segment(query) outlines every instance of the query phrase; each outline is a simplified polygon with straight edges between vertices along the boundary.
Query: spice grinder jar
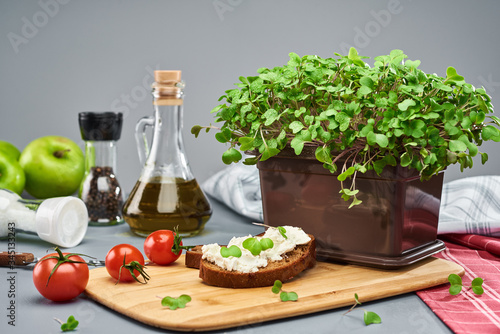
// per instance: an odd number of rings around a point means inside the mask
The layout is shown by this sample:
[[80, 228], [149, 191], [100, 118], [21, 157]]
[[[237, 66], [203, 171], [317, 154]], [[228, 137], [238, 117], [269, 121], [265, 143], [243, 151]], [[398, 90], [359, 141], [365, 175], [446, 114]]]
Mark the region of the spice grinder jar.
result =
[[122, 190], [116, 177], [116, 164], [117, 148], [116, 144], [120, 137], [122, 128], [123, 118], [122, 113], [106, 112], [79, 112], [79, 124], [82, 138], [85, 142], [85, 175], [81, 184], [79, 193], [80, 197], [87, 206], [89, 217], [89, 225], [98, 226], [114, 225], [123, 223], [122, 213], [123, 199]]

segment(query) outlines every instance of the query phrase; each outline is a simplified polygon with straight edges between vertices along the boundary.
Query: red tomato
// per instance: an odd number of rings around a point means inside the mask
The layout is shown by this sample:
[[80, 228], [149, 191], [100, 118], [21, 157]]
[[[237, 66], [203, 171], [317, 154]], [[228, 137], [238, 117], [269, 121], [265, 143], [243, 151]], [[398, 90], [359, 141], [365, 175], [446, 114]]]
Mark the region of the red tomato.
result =
[[[89, 272], [88, 265], [84, 263], [71, 263], [67, 262], [61, 263], [57, 269], [53, 273], [49, 280], [50, 275], [57, 263], [60, 255], [56, 252], [45, 256], [36, 264], [33, 270], [33, 280], [35, 286], [42, 296], [53, 301], [66, 301], [74, 298], [81, 294], [86, 288], [89, 278]], [[85, 262], [78, 254], [67, 257], [71, 260]], [[57, 258], [45, 259], [52, 256], [57, 256]], [[62, 253], [66, 256], [70, 253]]]
[[[130, 282], [136, 280], [127, 268], [123, 267], [124, 261], [125, 256], [125, 264], [127, 265], [134, 261], [138, 262], [143, 267], [145, 262], [143, 256], [141, 252], [135, 247], [131, 245], [127, 244], [120, 244], [113, 247], [107, 254], [105, 260], [105, 265], [108, 272], [112, 277], [122, 282]], [[135, 269], [134, 268], [133, 273], [137, 279], [142, 273]]]
[[167, 265], [174, 262], [179, 258], [182, 253], [182, 249], [178, 249], [178, 253], [176, 255], [172, 249], [177, 242], [178, 246], [182, 246], [182, 241], [180, 241], [180, 237], [176, 238], [176, 234], [170, 230], [158, 230], [153, 232], [145, 239], [144, 246], [144, 252], [147, 258], [151, 261], [159, 265]]

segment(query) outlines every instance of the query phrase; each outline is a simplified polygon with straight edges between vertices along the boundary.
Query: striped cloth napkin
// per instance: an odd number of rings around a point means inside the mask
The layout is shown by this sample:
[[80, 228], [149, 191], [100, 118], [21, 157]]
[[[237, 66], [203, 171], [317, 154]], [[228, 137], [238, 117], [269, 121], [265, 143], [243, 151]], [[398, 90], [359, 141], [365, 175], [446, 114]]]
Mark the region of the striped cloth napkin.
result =
[[[434, 256], [460, 264], [466, 270], [462, 280], [464, 287], [459, 295], [451, 296], [448, 290], [450, 285], [446, 284], [415, 292], [432, 310], [455, 334], [496, 334], [500, 332], [500, 239], [491, 237], [467, 234], [450, 234], [441, 236], [447, 247], [444, 251]], [[465, 288], [470, 286], [471, 281], [476, 277], [480, 277], [484, 280], [483, 285], [484, 293], [479, 296], [474, 294], [471, 289]]]
[[456, 333], [479, 334], [500, 333], [500, 237], [500, 203], [500, 176], [480, 176], [457, 180], [444, 184], [443, 189], [438, 228], [439, 238], [443, 240], [447, 246], [446, 250], [434, 256], [457, 263], [464, 268], [465, 273], [462, 279], [464, 286], [469, 286], [474, 278], [479, 277], [483, 279], [484, 294], [479, 296], [474, 294], [472, 290], [464, 288], [458, 296], [449, 295], [449, 284], [420, 291], [416, 293], [450, 329]]

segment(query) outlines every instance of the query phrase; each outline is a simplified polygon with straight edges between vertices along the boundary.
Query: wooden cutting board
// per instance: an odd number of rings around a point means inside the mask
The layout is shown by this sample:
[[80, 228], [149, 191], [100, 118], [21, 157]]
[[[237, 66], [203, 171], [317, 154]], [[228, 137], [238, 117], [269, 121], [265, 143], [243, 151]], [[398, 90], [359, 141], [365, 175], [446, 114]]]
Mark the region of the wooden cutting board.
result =
[[[462, 267], [454, 263], [436, 258], [430, 258], [402, 269], [390, 270], [377, 269], [359, 266], [318, 262], [314, 268], [306, 271], [283, 285], [283, 291], [295, 291], [300, 298], [295, 302], [281, 302], [278, 295], [271, 293], [271, 287], [244, 289], [232, 289], [220, 288], [207, 285], [198, 277], [198, 270], [184, 267], [184, 254], [175, 264], [165, 267], [149, 265], [146, 271], [152, 276], [148, 284], [130, 283], [119, 283], [115, 286], [115, 280], [109, 276], [105, 268], [91, 269], [86, 293], [91, 298], [114, 310], [143, 323], [160, 328], [181, 331], [200, 331], [213, 330], [258, 323], [347, 306], [354, 305], [354, 293], [358, 294], [361, 303], [418, 290], [445, 283], [449, 274], [453, 273], [463, 275], [464, 271]], [[193, 298], [185, 308], [173, 311], [161, 305], [161, 297], [169, 296], [176, 297], [186, 293]]]

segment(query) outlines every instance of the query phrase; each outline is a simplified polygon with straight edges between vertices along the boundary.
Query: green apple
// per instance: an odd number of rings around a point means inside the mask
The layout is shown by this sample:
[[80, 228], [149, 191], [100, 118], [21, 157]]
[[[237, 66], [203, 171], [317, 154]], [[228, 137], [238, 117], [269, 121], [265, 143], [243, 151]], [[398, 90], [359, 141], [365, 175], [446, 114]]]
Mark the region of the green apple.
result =
[[0, 153], [0, 188], [8, 189], [21, 195], [25, 185], [25, 174], [21, 166], [17, 160], [1, 152]]
[[0, 154], [3, 154], [17, 161], [19, 160], [20, 154], [21, 153], [17, 147], [10, 143], [6, 141], [0, 140]]
[[20, 164], [24, 170], [26, 177], [25, 189], [31, 195], [37, 198], [45, 198], [65, 196], [69, 196], [75, 193], [79, 186], [84, 174], [84, 154], [78, 145], [70, 139], [59, 136], [45, 136], [34, 140], [27, 145], [22, 152], [19, 161]]

